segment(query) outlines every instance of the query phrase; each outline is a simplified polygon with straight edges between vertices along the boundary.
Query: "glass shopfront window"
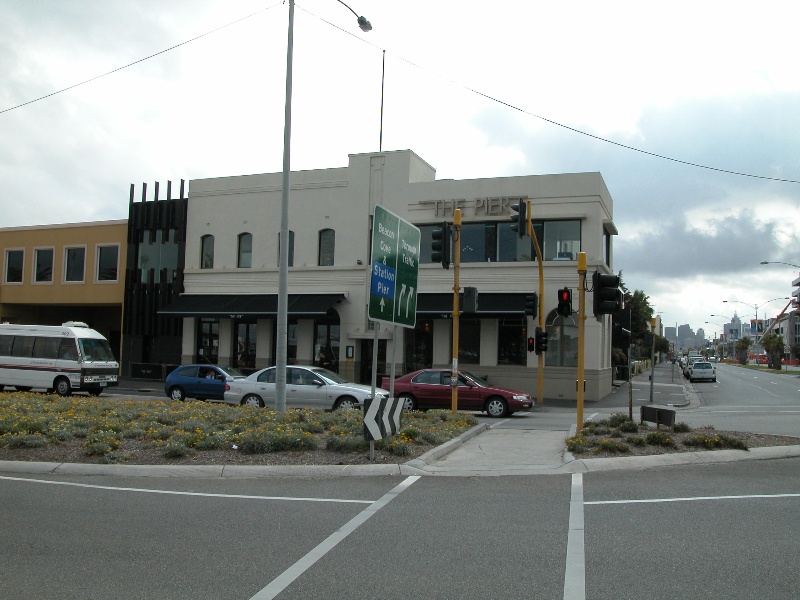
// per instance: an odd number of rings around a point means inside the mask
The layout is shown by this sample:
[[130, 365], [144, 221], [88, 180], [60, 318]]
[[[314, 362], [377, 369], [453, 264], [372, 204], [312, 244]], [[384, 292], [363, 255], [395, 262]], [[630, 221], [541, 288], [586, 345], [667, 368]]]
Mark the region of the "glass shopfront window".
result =
[[498, 325], [498, 364], [503, 365], [527, 365], [527, 323], [525, 318], [518, 318], [516, 319], [500, 319]]

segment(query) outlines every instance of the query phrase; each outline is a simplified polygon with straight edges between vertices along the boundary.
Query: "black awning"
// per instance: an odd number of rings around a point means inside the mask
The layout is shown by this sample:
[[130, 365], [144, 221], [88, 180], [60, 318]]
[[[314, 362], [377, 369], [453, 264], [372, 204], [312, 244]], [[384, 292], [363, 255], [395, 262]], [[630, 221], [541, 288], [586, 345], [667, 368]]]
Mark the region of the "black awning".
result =
[[[246, 317], [269, 317], [277, 315], [278, 298], [277, 294], [250, 295], [196, 294], [198, 295], [182, 295], [169, 305], [159, 310], [158, 314], [163, 316], [184, 317]], [[293, 316], [324, 316], [332, 306], [345, 298], [344, 294], [289, 294], [287, 313]]]
[[[525, 310], [525, 293], [487, 293], [479, 292], [478, 299], [478, 310], [475, 316], [482, 317], [524, 316]], [[422, 316], [444, 315], [452, 314], [453, 304], [453, 293], [420, 293], [417, 300], [417, 315]], [[463, 310], [463, 292], [459, 300], [459, 310]], [[471, 316], [461, 311], [460, 315]]]

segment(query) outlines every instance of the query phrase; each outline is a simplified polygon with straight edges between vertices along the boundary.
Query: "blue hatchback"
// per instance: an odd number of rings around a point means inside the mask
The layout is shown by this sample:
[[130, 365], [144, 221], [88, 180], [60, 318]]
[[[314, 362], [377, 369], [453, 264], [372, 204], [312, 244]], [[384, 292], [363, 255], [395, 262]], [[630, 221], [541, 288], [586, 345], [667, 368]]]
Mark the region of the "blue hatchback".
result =
[[188, 398], [223, 401], [225, 390], [230, 390], [229, 382], [235, 379], [247, 377], [244, 374], [233, 368], [227, 366], [194, 364], [181, 366], [172, 371], [167, 377], [165, 383], [165, 392], [170, 399], [180, 401]]

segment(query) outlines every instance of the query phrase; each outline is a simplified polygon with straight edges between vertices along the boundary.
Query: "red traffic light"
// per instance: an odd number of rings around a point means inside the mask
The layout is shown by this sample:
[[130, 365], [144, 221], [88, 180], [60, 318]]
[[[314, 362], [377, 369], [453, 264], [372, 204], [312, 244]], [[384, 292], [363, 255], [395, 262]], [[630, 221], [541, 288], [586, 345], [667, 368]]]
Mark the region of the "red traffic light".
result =
[[573, 313], [572, 304], [572, 294], [571, 289], [567, 288], [558, 289], [558, 300], [557, 313], [562, 316], [568, 317]]

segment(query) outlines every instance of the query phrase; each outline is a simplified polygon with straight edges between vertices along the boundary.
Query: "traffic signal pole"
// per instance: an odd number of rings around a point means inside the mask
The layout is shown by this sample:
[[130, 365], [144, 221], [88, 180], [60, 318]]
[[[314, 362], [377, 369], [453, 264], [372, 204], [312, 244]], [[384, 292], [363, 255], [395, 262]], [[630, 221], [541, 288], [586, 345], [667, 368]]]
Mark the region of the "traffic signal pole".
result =
[[577, 375], [577, 424], [576, 433], [580, 434], [582, 429], [584, 406], [585, 384], [585, 354], [584, 350], [585, 340], [585, 321], [586, 317], [585, 302], [587, 264], [585, 252], [578, 252], [578, 266], [577, 268], [579, 280], [578, 290], [579, 294], [578, 319], [578, 352]]
[[[544, 320], [544, 283], [543, 260], [541, 250], [533, 231], [532, 220], [532, 203], [528, 198], [526, 211], [527, 233], [532, 241], [537, 258], [538, 267], [539, 289], [538, 299], [539, 303], [538, 310], [538, 324], [541, 329], [545, 331]], [[544, 360], [544, 353], [538, 353], [537, 360], [537, 404], [543, 404], [543, 382]]]
[[451, 376], [451, 411], [454, 415], [457, 411], [458, 401], [458, 359], [459, 337], [459, 300], [460, 284], [459, 280], [460, 260], [460, 243], [461, 209], [454, 209], [453, 236], [453, 258], [454, 270], [452, 328], [452, 353]]

